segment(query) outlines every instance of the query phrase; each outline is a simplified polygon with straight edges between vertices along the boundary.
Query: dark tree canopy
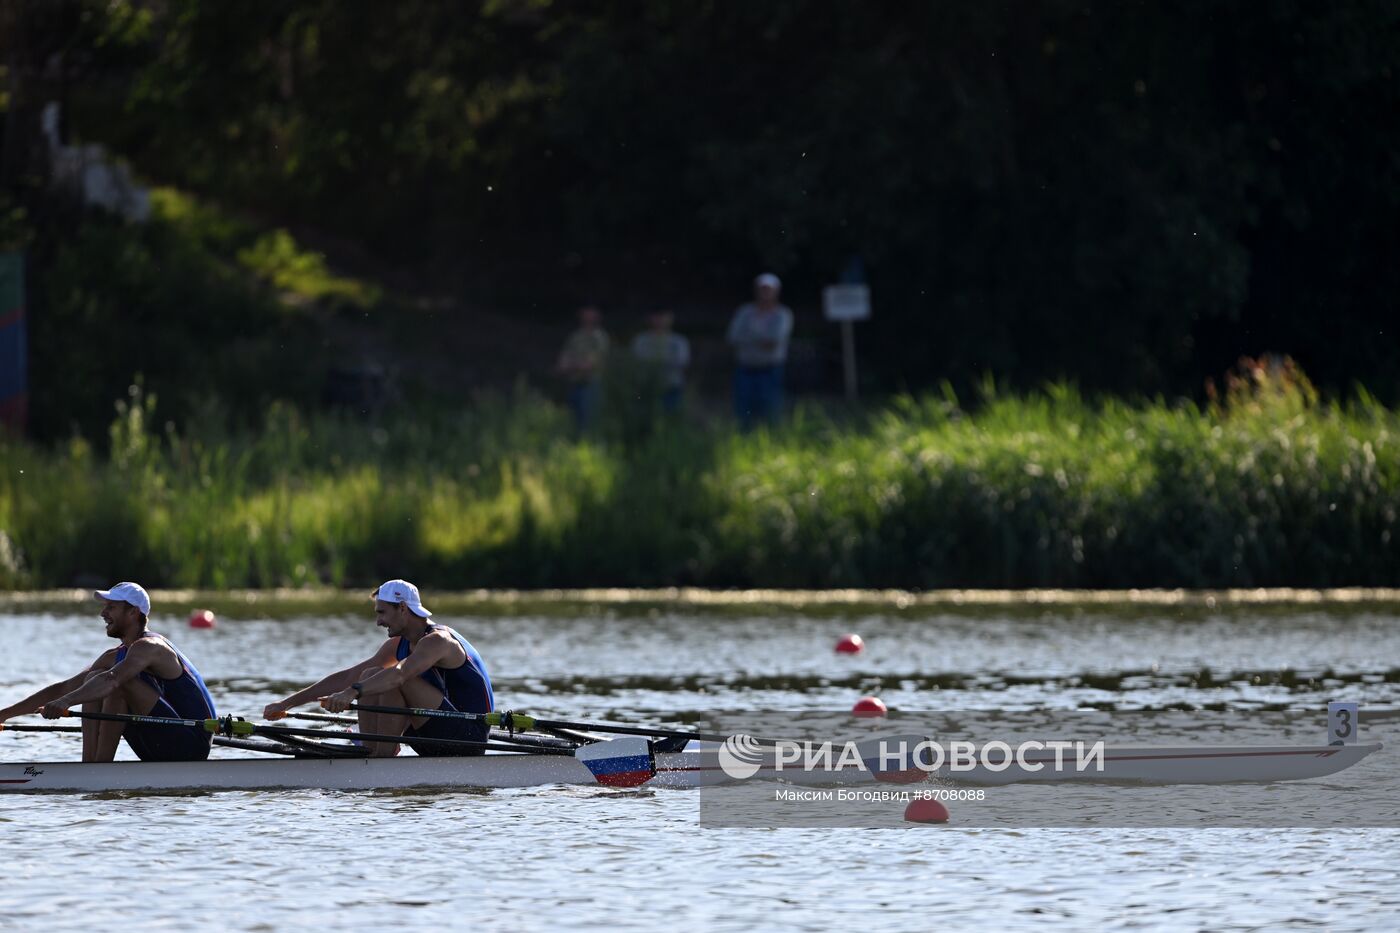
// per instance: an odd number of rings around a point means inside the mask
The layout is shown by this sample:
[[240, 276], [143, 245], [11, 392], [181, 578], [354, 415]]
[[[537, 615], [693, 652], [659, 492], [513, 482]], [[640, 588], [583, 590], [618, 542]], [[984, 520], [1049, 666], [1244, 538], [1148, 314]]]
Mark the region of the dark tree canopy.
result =
[[[1391, 1], [1181, 0], [1171, 3], [978, 0], [917, 4], [890, 0], [650, 0], [481, 0], [477, 2], [330, 0], [292, 2], [15, 0], [8, 36], [46, 34], [75, 76], [67, 91], [75, 124], [127, 155], [149, 176], [277, 219], [330, 231], [388, 262], [428, 268], [464, 264], [565, 279], [581, 262], [619, 271], [640, 263], [686, 282], [769, 265], [812, 296], [854, 253], [864, 257], [879, 311], [863, 338], [877, 384], [893, 389], [986, 374], [1026, 385], [1067, 376], [1095, 389], [1190, 393], [1242, 353], [1291, 352], [1320, 384], [1343, 389], [1356, 380], [1393, 399], [1400, 367], [1389, 319], [1400, 288], [1400, 83], [1400, 6]], [[7, 141], [32, 102], [12, 96]]]

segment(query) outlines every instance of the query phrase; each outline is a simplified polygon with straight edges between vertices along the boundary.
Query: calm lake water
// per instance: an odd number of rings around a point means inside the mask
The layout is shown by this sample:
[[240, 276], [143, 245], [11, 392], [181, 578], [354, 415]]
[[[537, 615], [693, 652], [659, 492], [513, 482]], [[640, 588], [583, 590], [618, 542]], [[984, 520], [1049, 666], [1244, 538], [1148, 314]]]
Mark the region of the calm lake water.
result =
[[[127, 796], [0, 795], [0, 929], [78, 929], [106, 925], [254, 930], [367, 927], [817, 929], [907, 930], [946, 924], [1015, 929], [1055, 921], [1074, 927], [1103, 924], [1165, 929], [1372, 928], [1392, 923], [1400, 908], [1400, 829], [969, 829], [951, 825], [868, 829], [701, 829], [695, 792], [555, 787], [505, 791], [344, 793], [313, 791]], [[1170, 609], [1087, 608], [876, 611], [611, 609], [563, 605], [546, 610], [440, 611], [440, 620], [466, 633], [487, 658], [502, 706], [560, 717], [685, 724], [718, 709], [844, 710], [864, 692], [908, 709], [1134, 709], [1206, 704], [1246, 713], [1288, 706], [1317, 711], [1319, 737], [1327, 700], [1358, 700], [1369, 710], [1400, 709], [1400, 624], [1389, 607]], [[318, 611], [261, 603], [240, 612], [225, 610], [215, 631], [192, 631], [157, 605], [153, 629], [169, 634], [202, 670], [222, 711], [255, 717], [265, 703], [374, 651], [379, 639], [370, 612]], [[17, 608], [0, 603], [0, 705], [80, 669], [108, 645], [94, 607]], [[62, 760], [77, 757], [77, 739], [56, 735], [3, 733], [2, 760]], [[1370, 735], [1392, 745], [1356, 768], [1324, 780], [1348, 792], [1365, 795], [1373, 777], [1393, 770], [1392, 724]], [[869, 647], [854, 659], [831, 653], [836, 636], [861, 632]]]

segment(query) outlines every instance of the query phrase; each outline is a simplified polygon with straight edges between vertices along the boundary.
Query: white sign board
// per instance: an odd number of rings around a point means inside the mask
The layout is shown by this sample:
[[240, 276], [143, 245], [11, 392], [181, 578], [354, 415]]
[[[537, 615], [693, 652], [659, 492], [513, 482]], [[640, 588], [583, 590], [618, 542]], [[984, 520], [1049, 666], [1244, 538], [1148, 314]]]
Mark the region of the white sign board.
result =
[[824, 314], [827, 319], [833, 321], [846, 321], [867, 320], [871, 316], [870, 291], [868, 285], [834, 285], [825, 287], [823, 293]]
[[1354, 744], [1357, 740], [1359, 704], [1354, 702], [1329, 702], [1328, 707], [1328, 744]]

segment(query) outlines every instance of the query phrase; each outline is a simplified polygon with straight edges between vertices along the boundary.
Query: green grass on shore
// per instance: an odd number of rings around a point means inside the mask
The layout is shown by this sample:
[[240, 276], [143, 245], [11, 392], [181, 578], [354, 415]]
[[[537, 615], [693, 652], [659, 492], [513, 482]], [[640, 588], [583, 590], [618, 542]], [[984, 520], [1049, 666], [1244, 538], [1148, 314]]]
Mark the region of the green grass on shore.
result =
[[1317, 402], [1305, 383], [1265, 375], [1218, 405], [1090, 402], [1063, 386], [1021, 398], [989, 395], [970, 414], [950, 397], [900, 399], [854, 423], [838, 423], [804, 409], [780, 432], [740, 437], [724, 428], [668, 425], [576, 443], [561, 409], [523, 389], [512, 396], [482, 398], [463, 411], [369, 424], [272, 407], [257, 434], [196, 422], [179, 432], [158, 425], [153, 401], [138, 394], [119, 407], [107, 455], [78, 440], [58, 450], [0, 441], [0, 588], [46, 587], [125, 577], [168, 588], [366, 585], [397, 575], [437, 588], [702, 585], [818, 588], [1379, 586], [1400, 584], [1395, 535], [1400, 499], [1400, 415], [1365, 397], [1345, 404]]

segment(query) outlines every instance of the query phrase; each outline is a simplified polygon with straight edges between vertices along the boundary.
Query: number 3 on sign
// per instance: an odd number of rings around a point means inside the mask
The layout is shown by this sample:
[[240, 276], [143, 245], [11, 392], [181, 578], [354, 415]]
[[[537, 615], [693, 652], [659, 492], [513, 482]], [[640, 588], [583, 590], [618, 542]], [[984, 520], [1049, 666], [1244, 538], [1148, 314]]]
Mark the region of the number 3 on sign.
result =
[[1357, 741], [1358, 718], [1358, 704], [1353, 702], [1331, 702], [1328, 706], [1328, 744], [1353, 744]]

